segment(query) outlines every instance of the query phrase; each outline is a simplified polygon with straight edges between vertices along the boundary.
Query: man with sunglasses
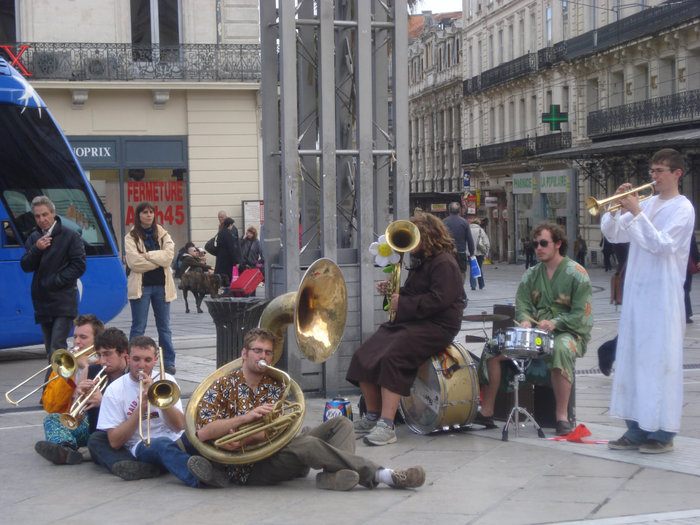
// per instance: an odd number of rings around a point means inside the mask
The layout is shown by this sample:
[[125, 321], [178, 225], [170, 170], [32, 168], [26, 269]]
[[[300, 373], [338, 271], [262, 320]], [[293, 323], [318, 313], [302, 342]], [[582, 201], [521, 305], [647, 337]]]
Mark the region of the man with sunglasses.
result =
[[[515, 320], [520, 327], [535, 328], [553, 333], [554, 345], [552, 354], [543, 359], [551, 373], [551, 380], [555, 401], [556, 435], [565, 435], [573, 431], [568, 416], [568, 406], [571, 389], [575, 359], [584, 355], [590, 337], [593, 321], [591, 309], [592, 289], [588, 274], [582, 266], [566, 256], [568, 243], [563, 228], [557, 224], [546, 222], [540, 224], [533, 230], [532, 237], [536, 255], [540, 262], [525, 272], [517, 290]], [[491, 428], [495, 426], [492, 417], [496, 395], [501, 381], [501, 361], [509, 359], [493, 351], [485, 350], [479, 365], [480, 381], [482, 385], [482, 407], [474, 422]]]
[[[395, 470], [382, 468], [369, 460], [354, 454], [355, 438], [353, 423], [341, 416], [328, 420], [319, 426], [301, 433], [273, 455], [253, 464], [225, 466], [211, 463], [201, 456], [192, 456], [188, 462], [188, 468], [200, 481], [213, 486], [224, 487], [232, 483], [243, 485], [269, 485], [307, 475], [310, 468], [323, 469], [316, 477], [316, 488], [332, 490], [349, 490], [358, 484], [373, 489], [379, 482], [398, 488], [414, 488], [424, 484], [425, 474], [422, 467]], [[197, 425], [197, 438], [202, 441], [212, 441], [233, 432], [243, 425], [255, 422], [272, 412], [276, 401], [282, 396], [284, 384], [267, 374], [267, 367], [259, 365], [262, 360], [269, 364], [273, 357], [276, 336], [268, 329], [256, 328], [245, 334], [242, 353], [242, 367], [215, 381], [201, 399], [198, 406]], [[226, 450], [233, 450], [263, 441], [263, 432], [221, 447]]]
[[[621, 438], [609, 442], [609, 448], [617, 450], [638, 450], [643, 453], [663, 453], [673, 450], [673, 438], [680, 428], [683, 387], [683, 341], [685, 329], [683, 286], [689, 253], [690, 241], [695, 226], [695, 213], [692, 203], [679, 192], [679, 182], [683, 173], [683, 156], [674, 149], [662, 149], [653, 155], [649, 173], [655, 182], [656, 196], [641, 202], [635, 193], [619, 198], [622, 210], [605, 214], [601, 221], [601, 232], [613, 243], [630, 242], [623, 293], [624, 300], [621, 313], [610, 411], [611, 415], [625, 420], [628, 430]], [[616, 194], [629, 192], [631, 184], [621, 184]]]

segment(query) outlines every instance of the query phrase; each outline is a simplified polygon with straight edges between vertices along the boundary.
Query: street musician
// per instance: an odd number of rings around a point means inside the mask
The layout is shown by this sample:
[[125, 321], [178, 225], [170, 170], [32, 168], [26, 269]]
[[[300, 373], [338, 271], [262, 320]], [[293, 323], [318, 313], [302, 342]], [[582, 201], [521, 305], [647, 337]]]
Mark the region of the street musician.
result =
[[[350, 490], [359, 483], [370, 489], [381, 483], [400, 488], [413, 488], [424, 484], [425, 474], [422, 467], [395, 470], [382, 468], [369, 460], [354, 454], [355, 436], [352, 423], [346, 417], [337, 417], [328, 420], [319, 426], [301, 433], [272, 455], [253, 464], [225, 466], [213, 463], [201, 456], [192, 456], [188, 462], [188, 468], [202, 483], [225, 488], [230, 483], [250, 485], [269, 485], [306, 476], [311, 468], [323, 470], [316, 475], [316, 486], [321, 489], [334, 490]], [[260, 362], [270, 363], [273, 357], [276, 338], [275, 333], [263, 328], [256, 328], [245, 334], [242, 352], [243, 366], [215, 381], [203, 395], [197, 406], [197, 439], [204, 441], [216, 440], [236, 431], [245, 425], [259, 421], [271, 412], [284, 391], [283, 383], [267, 374], [267, 366]], [[263, 441], [265, 437], [263, 430], [248, 437], [222, 445], [223, 449], [232, 450]]]

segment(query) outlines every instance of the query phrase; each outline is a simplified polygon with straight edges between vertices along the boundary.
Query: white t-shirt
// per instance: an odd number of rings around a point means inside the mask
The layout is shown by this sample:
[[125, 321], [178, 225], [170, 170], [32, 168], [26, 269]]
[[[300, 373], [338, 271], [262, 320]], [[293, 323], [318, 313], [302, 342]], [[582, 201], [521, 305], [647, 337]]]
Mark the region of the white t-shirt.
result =
[[[133, 380], [128, 373], [110, 384], [103, 396], [101, 403], [97, 428], [99, 430], [106, 430], [116, 428], [125, 421], [138, 408], [139, 392], [139, 382]], [[159, 409], [151, 407], [150, 415], [151, 423], [151, 438], [166, 437], [174, 441], [180, 437], [183, 431], [173, 431], [166, 423]], [[137, 429], [124, 445], [133, 455], [138, 444], [141, 440]], [[182, 403], [179, 399], [174, 406], [182, 412]], [[165, 379], [175, 382], [174, 376], [166, 373]], [[145, 436], [147, 424], [144, 417], [143, 430]], [[153, 374], [154, 380], [160, 379], [159, 372]]]

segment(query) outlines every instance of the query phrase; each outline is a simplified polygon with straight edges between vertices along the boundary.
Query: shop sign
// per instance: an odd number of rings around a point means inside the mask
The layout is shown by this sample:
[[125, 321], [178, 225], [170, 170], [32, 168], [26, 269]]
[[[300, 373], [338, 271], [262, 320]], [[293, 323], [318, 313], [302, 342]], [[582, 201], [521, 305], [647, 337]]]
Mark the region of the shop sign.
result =
[[507, 220], [508, 218], [508, 210], [507, 208], [503, 208], [501, 215], [504, 220]]
[[126, 204], [126, 226], [134, 225], [135, 209], [139, 202], [147, 201], [154, 205], [156, 221], [166, 227], [176, 225], [182, 225], [185, 221], [184, 181], [129, 181], [127, 185]]
[[463, 182], [465, 190], [470, 187], [470, 171], [468, 170], [464, 170], [463, 173]]
[[523, 173], [513, 174], [513, 194], [530, 194], [534, 193], [535, 187], [534, 174], [529, 172], [527, 173]]
[[498, 204], [498, 197], [492, 196], [489, 196], [485, 197], [484, 202], [486, 207], [496, 207]]
[[499, 212], [498, 208], [494, 208], [492, 211], [492, 217], [494, 220], [498, 220], [499, 216]]
[[431, 203], [431, 204], [430, 208], [431, 212], [446, 212], [447, 210], [447, 204], [443, 203]]
[[566, 193], [570, 187], [570, 170], [553, 170], [555, 171], [540, 172], [540, 182], [539, 186], [542, 193]]

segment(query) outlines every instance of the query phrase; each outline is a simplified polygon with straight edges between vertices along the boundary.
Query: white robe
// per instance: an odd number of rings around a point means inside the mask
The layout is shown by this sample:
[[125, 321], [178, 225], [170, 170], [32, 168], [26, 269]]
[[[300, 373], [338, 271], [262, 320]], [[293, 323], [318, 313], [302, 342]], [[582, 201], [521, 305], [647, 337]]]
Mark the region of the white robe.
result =
[[690, 201], [684, 196], [680, 195], [668, 200], [660, 200], [658, 195], [640, 203], [642, 211], [636, 218], [630, 213], [604, 214], [601, 223], [602, 234], [612, 243], [631, 242], [626, 269], [610, 411], [612, 416], [636, 421], [643, 430], [651, 432], [658, 430], [679, 432], [683, 390], [683, 340], [685, 332], [684, 297], [683, 287], [689, 253], [690, 238], [695, 225], [695, 211]]

